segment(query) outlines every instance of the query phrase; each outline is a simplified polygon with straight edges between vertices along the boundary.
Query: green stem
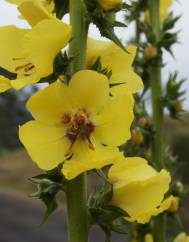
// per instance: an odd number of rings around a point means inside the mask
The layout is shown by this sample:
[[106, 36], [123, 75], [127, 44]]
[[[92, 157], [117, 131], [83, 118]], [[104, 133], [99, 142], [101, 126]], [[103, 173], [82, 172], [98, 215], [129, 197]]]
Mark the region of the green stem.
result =
[[[88, 242], [88, 223], [87, 218], [86, 195], [86, 183], [85, 174], [83, 174], [68, 182], [67, 191], [67, 200], [68, 220], [69, 242]], [[73, 38], [70, 44], [69, 52], [69, 56], [74, 58], [72, 65], [72, 73], [74, 73], [85, 68], [87, 33], [88, 27], [85, 20], [85, 12], [84, 5], [82, 0], [70, 0], [70, 22], [72, 26]]]
[[85, 10], [83, 0], [70, 0], [70, 22], [72, 26], [73, 38], [70, 43], [69, 53], [70, 57], [74, 57], [74, 61], [72, 63], [72, 69], [73, 73], [85, 68], [86, 56], [87, 35], [88, 33], [88, 24], [86, 21], [85, 14]]
[[[153, 120], [155, 131], [153, 149], [153, 157], [155, 164], [160, 171], [164, 166], [163, 158], [164, 152], [164, 128], [163, 130], [164, 122], [164, 115], [163, 111], [162, 98], [163, 94], [162, 91], [161, 68], [161, 64], [162, 60], [160, 59], [156, 61], [151, 65], [150, 70], [151, 87], [152, 95]], [[161, 24], [160, 21], [160, 0], [149, 0], [150, 19], [152, 28], [154, 32], [156, 39], [156, 43], [159, 41]], [[153, 230], [154, 242], [165, 242], [166, 240], [165, 218], [163, 214], [158, 216], [154, 220]]]
[[[153, 157], [158, 169], [160, 170], [164, 166], [163, 162], [164, 144], [164, 129], [163, 131], [164, 123], [163, 125], [164, 117], [163, 109], [162, 96], [163, 96], [162, 91], [161, 70], [161, 57], [160, 60], [153, 63], [150, 68], [150, 73], [152, 97], [153, 118], [153, 122], [155, 130], [154, 141], [153, 153]], [[160, 0], [149, 0], [150, 15], [151, 23], [152, 28], [156, 37], [156, 42], [158, 42], [160, 37]]]
[[84, 176], [83, 174], [78, 177], [72, 180], [68, 183], [67, 190], [67, 198], [68, 218], [68, 222], [69, 238], [69, 242], [87, 242], [88, 240], [88, 223], [87, 219], [86, 200], [86, 195], [85, 178], [85, 174]]

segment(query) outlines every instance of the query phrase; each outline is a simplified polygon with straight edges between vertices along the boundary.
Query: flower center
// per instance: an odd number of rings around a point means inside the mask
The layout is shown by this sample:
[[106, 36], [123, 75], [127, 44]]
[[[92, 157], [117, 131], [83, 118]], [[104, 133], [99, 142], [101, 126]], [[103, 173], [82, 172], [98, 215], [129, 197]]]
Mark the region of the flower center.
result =
[[89, 148], [93, 150], [94, 150], [94, 146], [91, 141], [90, 136], [94, 130], [95, 128], [94, 124], [90, 121], [89, 116], [89, 114], [85, 111], [81, 110], [73, 115], [71, 114], [65, 114], [63, 117], [62, 121], [67, 127], [66, 133], [66, 137], [70, 140], [71, 144], [67, 152], [66, 151], [66, 156], [70, 156], [72, 154], [72, 150], [75, 143], [77, 139], [86, 139], [88, 143]]

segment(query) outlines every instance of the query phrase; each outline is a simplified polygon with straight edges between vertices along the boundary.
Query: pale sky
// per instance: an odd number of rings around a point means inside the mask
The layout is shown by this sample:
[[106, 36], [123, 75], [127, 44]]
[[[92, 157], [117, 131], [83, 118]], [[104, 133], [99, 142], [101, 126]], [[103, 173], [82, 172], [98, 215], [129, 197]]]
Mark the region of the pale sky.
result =
[[[163, 71], [163, 79], [166, 80], [169, 72], [178, 70], [180, 78], [186, 78], [188, 79], [184, 87], [187, 91], [187, 99], [184, 106], [189, 111], [189, 66], [188, 68], [189, 62], [189, 13], [188, 15], [189, 9], [189, 0], [181, 0], [177, 1], [175, 0], [172, 9], [175, 14], [182, 14], [182, 17], [177, 25], [176, 29], [181, 30], [179, 37], [180, 44], [174, 46], [175, 61], [169, 54], [165, 54], [164, 60], [167, 64]], [[26, 22], [18, 18], [18, 12], [15, 6], [11, 4], [9, 4], [4, 0], [0, 0], [0, 26], [13, 24], [19, 27], [27, 28], [28, 26]], [[124, 40], [128, 40], [132, 35], [134, 30], [132, 25], [127, 28], [117, 30], [118, 35], [119, 34], [120, 38]], [[95, 27], [91, 27], [89, 34], [93, 37], [100, 38], [98, 31]]]

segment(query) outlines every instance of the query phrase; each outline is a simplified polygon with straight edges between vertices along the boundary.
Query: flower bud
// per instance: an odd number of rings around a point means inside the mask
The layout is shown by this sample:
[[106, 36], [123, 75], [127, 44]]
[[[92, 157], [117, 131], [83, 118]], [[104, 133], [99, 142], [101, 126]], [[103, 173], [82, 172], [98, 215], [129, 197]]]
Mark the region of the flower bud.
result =
[[108, 11], [112, 9], [113, 9], [122, 4], [122, 0], [97, 0], [100, 5], [101, 5], [104, 10]]
[[155, 58], [156, 56], [157, 58], [158, 53], [156, 48], [154, 47], [146, 47], [144, 51], [144, 57], [146, 60], [150, 60]]
[[183, 109], [183, 103], [180, 101], [176, 101], [175, 106], [174, 107], [176, 112], [181, 112]]
[[173, 197], [172, 201], [168, 210], [170, 212], [177, 212], [177, 211], [179, 207], [180, 200], [179, 197]]
[[141, 117], [138, 121], [139, 126], [143, 128], [147, 125], [148, 121], [147, 118], [143, 117]]
[[135, 129], [131, 131], [131, 134], [132, 138], [131, 136], [132, 142], [133, 144], [138, 145], [139, 145], [143, 142], [144, 138], [143, 134], [142, 133], [139, 129]]
[[153, 242], [154, 241], [153, 238], [152, 234], [148, 234], [150, 233], [146, 234], [144, 238], [144, 242]]
[[184, 190], [184, 186], [183, 186], [182, 182], [178, 181], [175, 185], [175, 189], [177, 193], [182, 194]]

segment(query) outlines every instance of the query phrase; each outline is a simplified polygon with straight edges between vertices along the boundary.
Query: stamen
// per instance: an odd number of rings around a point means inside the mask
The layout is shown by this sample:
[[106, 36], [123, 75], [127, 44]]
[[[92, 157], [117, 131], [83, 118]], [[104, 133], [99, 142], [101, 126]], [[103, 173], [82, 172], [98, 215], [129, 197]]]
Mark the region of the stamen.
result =
[[26, 58], [24, 57], [20, 58], [12, 58], [13, 61], [20, 60], [24, 60]]
[[29, 66], [24, 69], [25, 72], [27, 72], [33, 69], [34, 67], [34, 65], [31, 65], [29, 68]]
[[88, 142], [88, 145], [91, 150], [95, 150], [95, 148], [93, 144], [92, 143], [92, 142], [89, 137], [86, 137]]
[[71, 121], [71, 115], [69, 114], [65, 114], [62, 119], [62, 122], [65, 124], [69, 124]]
[[66, 158], [67, 156], [67, 158], [71, 156], [73, 153], [73, 147], [76, 141], [76, 139], [73, 141], [72, 141], [65, 155]]
[[28, 67], [29, 68], [34, 65], [31, 63], [27, 63], [29, 64], [19, 66], [15, 68], [15, 72], [16, 71], [23, 69], [25, 70], [26, 68], [26, 71]]

